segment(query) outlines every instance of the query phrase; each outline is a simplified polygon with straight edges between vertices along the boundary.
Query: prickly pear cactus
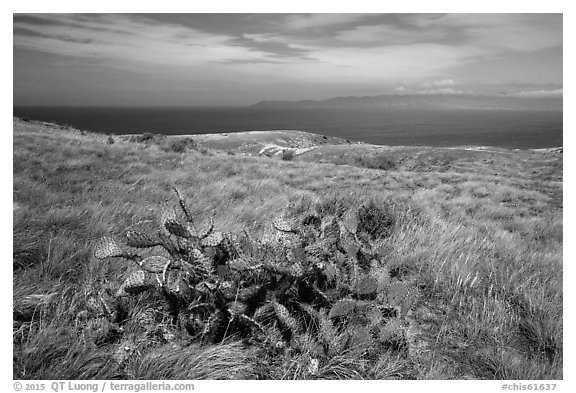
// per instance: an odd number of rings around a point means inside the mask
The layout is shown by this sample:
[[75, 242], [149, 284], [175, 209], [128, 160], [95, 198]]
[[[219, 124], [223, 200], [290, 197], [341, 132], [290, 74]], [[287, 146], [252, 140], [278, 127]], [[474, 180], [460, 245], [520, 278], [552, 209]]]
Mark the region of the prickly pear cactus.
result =
[[[142, 231], [132, 228], [125, 230], [125, 245], [108, 235], [95, 243], [94, 252], [96, 259], [125, 258], [127, 271], [105, 306], [95, 297], [87, 298], [86, 308], [90, 327], [85, 330], [100, 341], [102, 334], [117, 331], [115, 325], [107, 325], [103, 320], [114, 324], [120, 319], [114, 309], [123, 303], [151, 301], [150, 311], [130, 314], [149, 330], [158, 325], [149, 315], [162, 315], [168, 309], [170, 323], [175, 324], [194, 340], [220, 342], [230, 335], [239, 335], [259, 345], [268, 346], [273, 353], [280, 353], [307, 343], [316, 347], [318, 357], [330, 357], [360, 348], [365, 352], [403, 336], [403, 316], [415, 302], [416, 296], [406, 283], [393, 280], [387, 267], [380, 263], [373, 238], [364, 233], [361, 224], [361, 209], [354, 208], [335, 215], [306, 214], [302, 219], [281, 217], [272, 219], [262, 237], [256, 239], [246, 233], [233, 233], [216, 230], [213, 216], [201, 227], [196, 226], [193, 214], [182, 193], [175, 187], [179, 210], [179, 214], [169, 205], [161, 209], [155, 230]], [[158, 309], [158, 299], [163, 302], [162, 310]]]

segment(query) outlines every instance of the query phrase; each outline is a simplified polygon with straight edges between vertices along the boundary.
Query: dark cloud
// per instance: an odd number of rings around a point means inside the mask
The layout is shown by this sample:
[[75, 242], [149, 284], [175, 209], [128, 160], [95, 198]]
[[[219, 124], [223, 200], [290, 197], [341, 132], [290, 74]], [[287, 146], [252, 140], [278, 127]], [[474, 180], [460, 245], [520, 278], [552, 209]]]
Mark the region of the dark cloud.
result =
[[30, 30], [32, 29], [37, 30], [44, 28], [75, 28], [89, 31], [98, 32], [112, 31], [118, 34], [130, 35], [131, 32], [111, 27], [95, 26], [94, 22], [105, 25], [109, 18], [114, 17], [114, 14], [39, 14], [32, 15], [18, 14], [14, 14], [13, 21], [13, 26]]
[[155, 24], [169, 24], [181, 26], [209, 33], [229, 35], [235, 37], [239, 37], [245, 33], [256, 32], [264, 28], [276, 25], [273, 21], [282, 17], [274, 14], [204, 14], [200, 13], [194, 14], [168, 14], [137, 14], [133, 15]]
[[63, 22], [57, 19], [51, 18], [49, 13], [43, 16], [30, 15], [24, 14], [14, 14], [13, 21], [14, 25], [19, 24], [25, 24], [39, 26], [56, 26], [69, 25], [69, 22]]
[[61, 41], [69, 42], [85, 44], [89, 44], [95, 42], [95, 40], [91, 39], [80, 39], [68, 36], [62, 35], [57, 35], [50, 37]]
[[278, 60], [274, 60], [256, 59], [238, 60], [234, 59], [230, 59], [228, 60], [224, 60], [214, 61], [214, 63], [223, 64], [282, 64], [285, 62]]
[[13, 35], [16, 36], [40, 37], [45, 37], [47, 36], [36, 31], [25, 28], [15, 26], [13, 29]]
[[85, 44], [89, 44], [95, 42], [93, 39], [80, 39], [65, 35], [61, 35], [43, 34], [37, 31], [21, 27], [14, 27], [13, 32], [14, 36], [35, 37], [42, 38], [46, 38], [53, 39], [66, 42], [71, 42]]
[[288, 44], [280, 42], [259, 42], [246, 37], [238, 37], [232, 41], [238, 45], [248, 47], [255, 50], [269, 53], [271, 56], [279, 58], [295, 58], [306, 59], [309, 52], [308, 50], [291, 46]]

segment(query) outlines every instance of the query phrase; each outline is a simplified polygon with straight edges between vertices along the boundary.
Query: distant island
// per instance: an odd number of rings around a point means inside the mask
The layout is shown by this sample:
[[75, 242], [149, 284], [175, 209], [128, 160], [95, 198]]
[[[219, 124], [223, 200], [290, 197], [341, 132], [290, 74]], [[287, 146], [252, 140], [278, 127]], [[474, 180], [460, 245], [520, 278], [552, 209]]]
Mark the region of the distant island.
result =
[[352, 108], [384, 108], [407, 109], [458, 109], [481, 110], [548, 110], [561, 111], [563, 106], [563, 97], [529, 97], [507, 96], [462, 95], [458, 94], [449, 95], [445, 94], [427, 95], [422, 94], [404, 95], [359, 96], [338, 97], [322, 100], [274, 101], [260, 101], [251, 108]]

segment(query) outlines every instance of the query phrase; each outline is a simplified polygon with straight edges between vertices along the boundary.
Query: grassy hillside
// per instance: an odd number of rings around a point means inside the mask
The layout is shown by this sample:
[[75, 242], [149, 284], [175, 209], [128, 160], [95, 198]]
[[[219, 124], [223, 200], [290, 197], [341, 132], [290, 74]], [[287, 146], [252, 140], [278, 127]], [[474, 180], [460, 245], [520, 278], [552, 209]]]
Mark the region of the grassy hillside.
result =
[[[425, 379], [562, 379], [562, 150], [540, 150], [392, 148], [317, 139], [295, 138], [309, 146], [288, 160], [258, 156], [263, 146], [279, 140], [258, 142], [261, 146], [246, 148], [246, 142], [216, 145], [206, 139], [182, 144], [173, 140], [115, 138], [14, 119], [13, 337], [14, 343], [14, 379], [83, 379], [98, 378], [151, 379], [360, 378]], [[95, 259], [94, 247], [103, 236], [125, 240], [125, 230], [156, 226], [166, 204], [178, 205], [172, 186], [177, 185], [197, 226], [204, 227], [213, 216], [216, 229], [225, 232], [248, 233], [253, 240], [270, 236], [272, 219], [280, 215], [297, 223], [311, 216], [345, 221], [345, 212], [360, 207], [358, 229], [370, 234], [371, 259], [355, 271], [378, 280], [378, 297], [367, 300], [341, 288], [337, 295], [359, 304], [369, 304], [371, 313], [358, 323], [334, 316], [338, 298], [315, 302], [309, 318], [295, 312], [297, 303], [287, 304], [301, 330], [265, 320], [266, 334], [262, 340], [251, 329], [228, 329], [216, 339], [192, 334], [166, 305], [161, 296], [148, 292], [122, 298], [123, 315], [110, 324], [101, 318], [102, 306], [91, 303], [118, 287], [133, 270], [133, 264], [121, 258]], [[347, 256], [333, 248], [321, 250], [324, 266]], [[141, 253], [157, 256], [159, 247]], [[273, 329], [281, 334], [270, 342]]]

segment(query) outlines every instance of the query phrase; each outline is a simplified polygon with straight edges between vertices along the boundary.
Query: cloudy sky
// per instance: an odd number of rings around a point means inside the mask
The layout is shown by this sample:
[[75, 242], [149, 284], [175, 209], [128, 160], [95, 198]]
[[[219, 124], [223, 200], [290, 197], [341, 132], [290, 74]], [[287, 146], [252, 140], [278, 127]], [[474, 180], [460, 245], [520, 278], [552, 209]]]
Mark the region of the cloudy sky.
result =
[[413, 94], [502, 94], [524, 96], [562, 96], [562, 60], [563, 46], [561, 14], [149, 14], [139, 15], [117, 14], [13, 14], [14, 105], [201, 106], [249, 105], [261, 100], [278, 99], [320, 99], [345, 95]]

